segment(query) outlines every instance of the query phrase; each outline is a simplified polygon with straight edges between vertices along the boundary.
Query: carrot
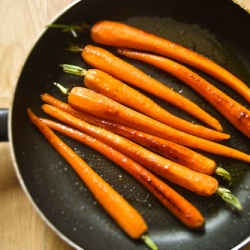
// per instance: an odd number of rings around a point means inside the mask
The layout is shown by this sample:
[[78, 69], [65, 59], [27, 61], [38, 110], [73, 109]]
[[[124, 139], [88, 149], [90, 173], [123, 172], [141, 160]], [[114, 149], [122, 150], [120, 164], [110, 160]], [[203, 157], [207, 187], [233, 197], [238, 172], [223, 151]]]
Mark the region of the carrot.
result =
[[200, 172], [207, 174], [212, 174], [216, 172], [216, 164], [213, 160], [187, 148], [178, 144], [150, 134], [146, 133], [140, 131], [108, 120], [77, 110], [68, 104], [61, 101], [46, 93], [41, 95], [41, 99], [45, 102], [52, 105], [85, 121], [92, 124], [106, 129], [114, 133], [121, 135], [169, 159], [176, 162]]
[[[45, 113], [67, 124], [93, 136], [101, 140], [111, 146], [127, 155], [141, 164], [147, 167], [154, 172], [159, 175], [175, 183], [201, 195], [207, 196], [211, 195], [216, 191], [218, 184], [217, 180], [210, 176], [203, 174], [199, 173], [181, 165], [173, 162], [154, 153], [127, 139], [113, 133], [102, 128], [97, 127], [75, 117], [67, 113], [47, 104], [43, 104], [42, 109]], [[203, 183], [202, 186], [195, 184], [199, 182]], [[205, 182], [203, 178], [206, 180]]]
[[230, 87], [240, 94], [250, 103], [250, 88], [243, 82], [238, 78], [222, 67], [211, 60], [189, 49], [179, 45], [173, 42], [155, 35], [119, 22], [105, 21], [105, 20], [99, 22], [92, 26], [91, 31], [91, 36], [94, 41], [98, 43], [112, 46], [132, 48], [151, 52], [162, 55], [192, 66], [197, 68], [211, 75]]
[[191, 191], [203, 196], [210, 196], [216, 193], [224, 200], [238, 210], [242, 209], [241, 205], [236, 197], [228, 189], [218, 186], [218, 181], [214, 177], [200, 173], [173, 162], [154, 153], [125, 138], [99, 127], [94, 126], [67, 113], [53, 106], [43, 103], [42, 108], [45, 113], [65, 123], [91, 135], [127, 155], [136, 161], [145, 166], [157, 174]]
[[[222, 177], [230, 183], [231, 181], [231, 177], [230, 173], [221, 167], [216, 166], [216, 162], [213, 160], [186, 147], [182, 146], [178, 144], [150, 134], [142, 132], [138, 130], [130, 128], [126, 126], [100, 118], [91, 114], [80, 111], [76, 109], [68, 104], [61, 101], [46, 93], [41, 95], [41, 99], [45, 102], [54, 106], [68, 113], [89, 123], [106, 129], [114, 133], [118, 134], [127, 138], [143, 146], [152, 151], [180, 164], [202, 173], [211, 175], [216, 174]], [[250, 162], [250, 155], [249, 160]]]
[[[223, 156], [239, 160], [241, 161], [250, 163], [250, 155], [247, 154], [238, 150], [227, 146], [207, 141], [205, 141], [209, 143], [208, 144], [206, 143], [208, 147], [207, 149], [205, 148], [202, 150], [214, 154]], [[80, 117], [81, 119], [85, 119], [88, 117], [89, 119], [90, 114], [82, 111], [80, 111], [65, 103], [55, 98], [48, 94], [42, 94], [41, 97], [42, 100], [65, 111], [66, 112], [70, 113], [75, 116]], [[198, 145], [195, 147], [195, 145], [192, 147], [199, 149], [200, 149]], [[91, 123], [95, 118], [93, 120], [93, 117], [91, 122], [91, 120], [86, 120]], [[179, 144], [178, 141], [177, 144]], [[99, 123], [98, 126], [100, 125]]]
[[[107, 212], [126, 233], [131, 237], [135, 239], [143, 237], [145, 238], [145, 233], [148, 228], [146, 223], [142, 217], [134, 207], [133, 207], [116, 191], [104, 180], [84, 161], [66, 144], [47, 126], [43, 123], [40, 120], [29, 108], [28, 110], [28, 115], [31, 121], [40, 131], [63, 158], [68, 162], [90, 190], [94, 196]], [[151, 249], [158, 249], [150, 239], [149, 240], [152, 244]], [[147, 235], [146, 238], [150, 238]]]
[[158, 178], [135, 161], [118, 151], [104, 143], [80, 131], [51, 120], [45, 119], [41, 119], [43, 123], [52, 129], [81, 142], [86, 145], [94, 149], [108, 158], [126, 171], [147, 188], [160, 202], [174, 214], [177, 218], [187, 226], [191, 228], [197, 228], [201, 227], [204, 223], [204, 219], [200, 212], [189, 202], [185, 199], [179, 194]]
[[197, 137], [175, 129], [140, 113], [121, 104], [107, 97], [88, 89], [81, 87], [74, 87], [70, 92], [68, 98], [68, 103], [74, 107], [89, 113], [93, 113], [96, 115], [109, 120], [124, 124], [133, 128], [137, 128], [139, 127], [141, 131], [149, 133], [186, 146], [197, 148], [203, 150], [208, 148], [208, 143], [211, 143], [211, 141]]
[[196, 152], [190, 149], [173, 142], [164, 139], [123, 125], [118, 123], [112, 122], [98, 117], [91, 114], [80, 111], [69, 105], [50, 95], [46, 93], [41, 95], [41, 99], [45, 102], [54, 106], [74, 116], [94, 125], [104, 128], [114, 133], [118, 134], [127, 138], [147, 148], [152, 151], [161, 155], [171, 160], [193, 169], [200, 172], [207, 174], [211, 174], [216, 173], [216, 169], [217, 169], [215, 161]]
[[182, 65], [164, 57], [144, 52], [135, 51], [128, 49], [118, 49], [119, 54], [123, 55], [129, 58], [131, 58], [145, 62], [155, 66], [175, 76], [179, 79], [186, 83], [203, 97], [239, 130], [249, 138], [250, 138], [250, 111], [239, 103], [234, 100], [226, 94], [204, 79], [197, 74], [186, 67]]
[[127, 106], [143, 113], [157, 120], [170, 126], [185, 132], [204, 138], [215, 141], [227, 139], [230, 137], [226, 134], [212, 130], [202, 126], [194, 124], [178, 117], [173, 115], [158, 105], [152, 100], [133, 88], [124, 83], [108, 74], [103, 71], [96, 69], [92, 69], [86, 70], [80, 67], [73, 65], [66, 64], [62, 64], [63, 70], [68, 73], [84, 76], [84, 82], [85, 86], [114, 100]]
[[192, 102], [166, 86], [162, 83], [151, 77], [131, 64], [128, 63], [104, 49], [92, 45], [88, 45], [83, 48], [81, 55], [84, 61], [92, 67], [102, 70], [116, 78], [129, 84], [133, 86], [143, 90], [168, 102], [185, 111], [190, 114], [217, 130], [222, 131], [222, 128], [218, 120], [217, 120], [202, 109], [197, 105]]
[[233, 196], [229, 190], [225, 191], [222, 191], [222, 188], [218, 186], [218, 181], [212, 176], [200, 173], [166, 159], [138, 145], [131, 141], [104, 129], [89, 124], [53, 106], [43, 103], [42, 108], [45, 113], [69, 125], [74, 127], [99, 139], [130, 157], [141, 164], [145, 166], [158, 175], [163, 177], [168, 180], [202, 196], [210, 196], [216, 193], [220, 195], [223, 199], [236, 208], [241, 210], [241, 206], [237, 198]]

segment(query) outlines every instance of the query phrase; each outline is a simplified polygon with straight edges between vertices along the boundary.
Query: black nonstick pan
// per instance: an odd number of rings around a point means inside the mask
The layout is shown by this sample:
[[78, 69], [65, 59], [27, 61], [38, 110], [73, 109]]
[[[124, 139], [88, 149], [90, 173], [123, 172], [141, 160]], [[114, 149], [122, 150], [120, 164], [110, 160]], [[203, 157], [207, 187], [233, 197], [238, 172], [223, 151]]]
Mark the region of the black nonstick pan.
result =
[[[66, 47], [72, 43], [84, 45], [92, 43], [88, 29], [83, 33], [78, 33], [77, 39], [70, 33], [65, 33], [58, 29], [48, 29], [41, 37], [30, 54], [20, 76], [16, 89], [13, 104], [9, 116], [9, 139], [12, 145], [13, 157], [17, 173], [24, 188], [46, 222], [65, 240], [75, 248], [90, 250], [148, 249], [142, 242], [132, 240], [117, 226], [96, 201], [69, 165], [59, 156], [38, 131], [29, 121], [25, 110], [29, 107], [38, 115], [45, 116], [41, 109], [40, 94], [47, 92], [65, 101], [65, 96], [51, 83], [55, 81], [67, 86], [74, 84], [82, 86], [82, 77], [64, 74], [58, 65], [62, 63], [71, 63], [87, 68], [79, 55], [68, 51]], [[61, 15], [54, 23], [71, 24], [84, 22], [90, 25], [102, 19], [121, 21], [167, 38], [202, 54], [217, 62], [240, 78], [250, 87], [250, 15], [232, 2], [227, 0], [147, 0], [143, 1], [119, 0], [86, 0], [78, 3]], [[206, 220], [205, 228], [197, 231], [188, 229], [182, 224], [151, 195], [147, 190], [120, 168], [93, 150], [66, 137], [60, 135], [70, 146], [133, 205], [139, 210], [149, 225], [149, 235], [160, 249], [189, 249], [220, 250], [237, 249], [249, 240], [250, 230], [250, 173], [249, 164], [226, 158], [213, 155], [209, 155], [232, 174], [232, 191], [239, 199], [243, 207], [241, 212], [234, 211], [217, 196], [207, 197], [200, 197], [175, 185], [168, 183], [200, 209]], [[250, 140], [231, 126], [224, 118], [203, 99], [183, 83], [171, 76], [145, 64], [129, 60], [133, 64], [195, 102], [221, 121], [225, 131], [231, 134], [231, 139], [222, 143], [250, 154]], [[249, 108], [249, 104], [230, 89], [204, 73], [198, 72], [219, 88]], [[172, 112], [188, 120], [198, 122], [170, 105], [156, 99], [154, 100]], [[221, 180], [222, 184], [228, 185]]]

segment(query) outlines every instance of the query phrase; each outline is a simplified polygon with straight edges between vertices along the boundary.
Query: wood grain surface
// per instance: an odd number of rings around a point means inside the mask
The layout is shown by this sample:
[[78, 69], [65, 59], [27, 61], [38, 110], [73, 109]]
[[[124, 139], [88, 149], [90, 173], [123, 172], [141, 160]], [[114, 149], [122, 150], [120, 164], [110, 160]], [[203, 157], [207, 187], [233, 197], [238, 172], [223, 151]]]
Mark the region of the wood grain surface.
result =
[[[72, 0], [0, 0], [0, 98], [0, 108], [10, 108], [15, 86], [25, 60], [39, 36], [44, 31], [46, 24], [50, 23], [65, 7], [73, 2]], [[16, 176], [13, 166], [10, 153], [10, 146], [8, 141], [0, 144], [0, 250], [68, 250], [73, 248], [68, 245], [60, 238], [44, 223], [33, 207], [23, 191]], [[250, 10], [250, 0], [234, 0], [242, 3]], [[250, 250], [250, 244], [242, 248], [245, 250]]]

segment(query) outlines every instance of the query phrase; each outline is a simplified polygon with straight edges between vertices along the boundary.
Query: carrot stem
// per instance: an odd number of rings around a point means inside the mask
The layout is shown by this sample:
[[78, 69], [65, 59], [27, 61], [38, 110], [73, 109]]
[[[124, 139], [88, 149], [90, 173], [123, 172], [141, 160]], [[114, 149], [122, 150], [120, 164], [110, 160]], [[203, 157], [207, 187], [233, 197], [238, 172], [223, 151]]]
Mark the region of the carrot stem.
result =
[[65, 95], [67, 95], [69, 92], [69, 88], [67, 88], [56, 82], [53, 82], [54, 85]]
[[75, 65], [67, 64], [61, 64], [59, 65], [63, 68], [64, 72], [71, 74], [82, 76], [85, 76], [87, 74], [87, 70], [81, 67]]
[[221, 186], [218, 186], [216, 193], [233, 208], [237, 209], [238, 210], [242, 210], [242, 206], [239, 201], [232, 193], [230, 190]]
[[156, 245], [148, 235], [145, 234], [141, 236], [141, 240], [151, 249], [154, 250], [158, 250], [158, 247]]
[[74, 36], [72, 37], [77, 38], [78, 36], [77, 32], [81, 33], [90, 28], [90, 26], [86, 23], [81, 23], [81, 25], [76, 25], [78, 24], [73, 25], [72, 23], [72, 25], [64, 24], [51, 24], [46, 27], [51, 28], [61, 29], [63, 33], [64, 32], [69, 32]]
[[228, 182], [231, 186], [231, 176], [229, 172], [225, 169], [221, 167], [219, 167], [217, 166], [214, 173], [219, 176], [220, 176], [227, 181], [228, 181]]

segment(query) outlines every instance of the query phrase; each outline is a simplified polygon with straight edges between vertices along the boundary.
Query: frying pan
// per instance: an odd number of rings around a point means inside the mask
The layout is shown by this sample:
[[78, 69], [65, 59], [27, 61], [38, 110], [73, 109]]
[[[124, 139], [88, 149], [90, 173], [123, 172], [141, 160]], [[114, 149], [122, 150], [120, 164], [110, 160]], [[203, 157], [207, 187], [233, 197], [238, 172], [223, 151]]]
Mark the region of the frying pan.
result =
[[[38, 115], [45, 116], [40, 109], [41, 101], [39, 97], [41, 93], [47, 92], [65, 101], [61, 93], [51, 83], [56, 80], [66, 86], [73, 84], [82, 85], [81, 77], [66, 75], [57, 65], [61, 63], [69, 63], [87, 67], [78, 55], [64, 49], [72, 42], [84, 45], [92, 42], [88, 30], [74, 38], [70, 34], [49, 28], [41, 37], [32, 51], [25, 64], [16, 87], [13, 104], [9, 116], [9, 138], [11, 142], [13, 159], [17, 173], [24, 189], [43, 218], [57, 233], [73, 247], [81, 249], [148, 249], [139, 241], [134, 241], [124, 234], [96, 202], [85, 186], [71, 168], [51, 147], [43, 137], [29, 121], [26, 115], [26, 110], [29, 106]], [[69, 24], [83, 22], [91, 24], [103, 19], [118, 20], [155, 33], [188, 47], [212, 59], [239, 77], [250, 87], [250, 15], [230, 1], [222, 0], [213, 1], [205, 0], [147, 0], [143, 1], [119, 0], [86, 0], [76, 4], [58, 18], [55, 23]], [[93, 150], [59, 134], [59, 136], [73, 148], [106, 180], [140, 211], [149, 225], [149, 235], [161, 249], [238, 249], [249, 240], [250, 226], [250, 199], [249, 188], [250, 172], [248, 164], [225, 158], [207, 154], [231, 172], [233, 180], [232, 191], [239, 199], [244, 209], [240, 212], [233, 211], [216, 195], [208, 198], [200, 197], [175, 185], [168, 183], [200, 209], [207, 221], [204, 229], [197, 231], [186, 228], [161, 205], [145, 188], [114, 164]], [[250, 154], [249, 139], [236, 130], [215, 110], [199, 96], [181, 82], [169, 75], [144, 64], [128, 60], [165, 84], [193, 100], [220, 120], [226, 132], [231, 134], [231, 139], [223, 143]], [[243, 104], [250, 108], [242, 98], [219, 82], [199, 71], [207, 79]], [[156, 99], [154, 100], [174, 113], [190, 121], [198, 122], [170, 105]]]

